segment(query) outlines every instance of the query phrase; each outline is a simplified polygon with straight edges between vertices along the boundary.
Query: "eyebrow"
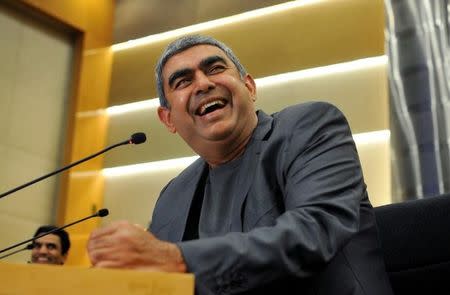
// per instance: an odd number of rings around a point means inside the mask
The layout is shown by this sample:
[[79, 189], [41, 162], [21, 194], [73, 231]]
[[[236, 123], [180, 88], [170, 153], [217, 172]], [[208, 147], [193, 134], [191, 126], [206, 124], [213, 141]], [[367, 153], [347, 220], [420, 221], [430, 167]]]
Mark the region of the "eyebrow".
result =
[[56, 248], [57, 247], [56, 243], [51, 242], [45, 243], [47, 242], [34, 242], [33, 244], [39, 247], [43, 246], [43, 245], [47, 246], [45, 247], [52, 246]]
[[200, 62], [200, 68], [204, 69], [209, 67], [211, 65], [217, 62], [221, 62], [227, 65], [226, 61], [223, 57], [216, 55], [214, 55], [206, 58]]
[[[184, 68], [179, 70], [178, 70], [171, 74], [168, 80], [169, 87], [172, 88], [176, 80], [181, 77], [186, 76], [194, 71], [190, 68]], [[202, 70], [207, 68], [211, 65], [217, 62], [221, 62], [225, 64], [226, 65], [228, 65], [226, 61], [223, 57], [216, 55], [205, 58], [199, 64], [199, 68], [203, 69]]]

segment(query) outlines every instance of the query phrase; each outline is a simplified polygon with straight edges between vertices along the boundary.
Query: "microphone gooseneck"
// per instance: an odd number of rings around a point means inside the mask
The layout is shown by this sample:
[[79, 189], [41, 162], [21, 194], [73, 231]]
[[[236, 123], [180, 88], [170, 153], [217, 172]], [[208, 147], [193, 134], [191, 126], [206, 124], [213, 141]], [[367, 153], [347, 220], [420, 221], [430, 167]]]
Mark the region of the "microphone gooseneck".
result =
[[[95, 217], [103, 217], [108, 215], [109, 214], [109, 210], [105, 208], [101, 209], [97, 212], [96, 213], [81, 219], [58, 228], [56, 228], [47, 232], [41, 234], [37, 236], [32, 238], [13, 245], [4, 249], [0, 250], [0, 253], [10, 250], [19, 246], [33, 241], [47, 235], [51, 234], [68, 227], [86, 220]], [[32, 244], [30, 244], [21, 250], [17, 251], [18, 252], [23, 250], [27, 250], [32, 248]], [[9, 254], [5, 256], [3, 257], [9, 256]], [[13, 254], [15, 253], [11, 253], [11, 255]], [[2, 258], [1, 256], [0, 259]]]
[[2, 259], [12, 255], [23, 251], [30, 250], [33, 248], [33, 244], [29, 244], [27, 245], [23, 248], [12, 252], [4, 255], [2, 256], [0, 256], [0, 259]]
[[106, 148], [96, 153], [75, 162], [59, 169], [53, 172], [47, 174], [31, 181], [21, 185], [4, 193], [0, 194], [0, 199], [8, 195], [20, 190], [33, 184], [43, 180], [51, 176], [59, 173], [71, 168], [72, 167], [98, 156], [114, 148], [123, 145], [132, 144], [138, 144], [142, 143], [146, 141], [146, 137], [145, 133], [140, 132], [132, 135], [130, 139], [117, 143]]

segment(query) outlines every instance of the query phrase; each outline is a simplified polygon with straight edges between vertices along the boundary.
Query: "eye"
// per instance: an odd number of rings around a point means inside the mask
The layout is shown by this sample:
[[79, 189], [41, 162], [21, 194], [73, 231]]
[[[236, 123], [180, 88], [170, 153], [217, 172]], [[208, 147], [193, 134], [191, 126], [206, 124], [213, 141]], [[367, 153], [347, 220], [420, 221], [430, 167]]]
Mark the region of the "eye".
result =
[[191, 80], [192, 79], [187, 78], [183, 78], [176, 81], [175, 86], [174, 88], [177, 89], [182, 88], [190, 84]]
[[225, 67], [224, 66], [220, 64], [215, 64], [217, 65], [214, 65], [210, 68], [208, 72], [211, 74], [214, 74], [223, 72], [225, 69]]
[[52, 250], [56, 249], [56, 245], [54, 244], [47, 244], [47, 248], [50, 250]]

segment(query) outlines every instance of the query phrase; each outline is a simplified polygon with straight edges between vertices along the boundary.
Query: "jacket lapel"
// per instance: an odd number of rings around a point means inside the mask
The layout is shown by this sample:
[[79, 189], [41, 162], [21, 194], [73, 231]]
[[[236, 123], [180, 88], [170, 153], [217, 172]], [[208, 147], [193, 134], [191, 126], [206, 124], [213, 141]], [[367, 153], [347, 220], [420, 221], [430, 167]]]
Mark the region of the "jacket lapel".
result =
[[249, 143], [245, 152], [241, 168], [239, 170], [237, 188], [239, 188], [233, 204], [233, 216], [231, 222], [231, 226], [230, 230], [233, 232], [242, 232], [243, 226], [242, 214], [243, 206], [249, 190], [254, 181], [255, 172], [259, 163], [259, 158], [261, 150], [272, 127], [273, 118], [262, 111], [258, 110], [258, 124]]
[[206, 164], [201, 158], [195, 162], [196, 166], [192, 173], [186, 174], [186, 180], [183, 192], [180, 192], [178, 198], [177, 196], [177, 201], [174, 201], [174, 206], [173, 211], [176, 215], [172, 221], [169, 227], [168, 233], [168, 237], [170, 241], [181, 241], [184, 233], [189, 212], [194, 195], [198, 186], [203, 184], [198, 184], [204, 171], [204, 169], [208, 169]]

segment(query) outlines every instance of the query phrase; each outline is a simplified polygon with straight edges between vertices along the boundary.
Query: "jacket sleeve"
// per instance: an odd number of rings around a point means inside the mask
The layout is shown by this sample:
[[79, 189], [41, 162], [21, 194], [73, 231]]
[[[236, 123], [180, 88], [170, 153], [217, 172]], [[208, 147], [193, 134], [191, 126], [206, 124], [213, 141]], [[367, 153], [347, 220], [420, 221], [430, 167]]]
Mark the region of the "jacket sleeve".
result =
[[278, 158], [281, 164], [279, 173], [285, 179], [282, 187], [285, 212], [276, 219], [274, 225], [255, 228], [245, 233], [233, 232], [223, 236], [178, 243], [190, 272], [196, 274], [196, 282], [203, 291], [207, 290], [216, 293], [227, 286], [230, 294], [248, 290], [284, 276], [308, 277], [318, 272], [348, 241], [358, 231], [360, 202], [365, 197], [365, 186], [357, 153], [347, 121], [338, 109], [326, 103], [313, 103], [296, 108], [289, 108], [280, 117], [289, 128], [283, 150]]

